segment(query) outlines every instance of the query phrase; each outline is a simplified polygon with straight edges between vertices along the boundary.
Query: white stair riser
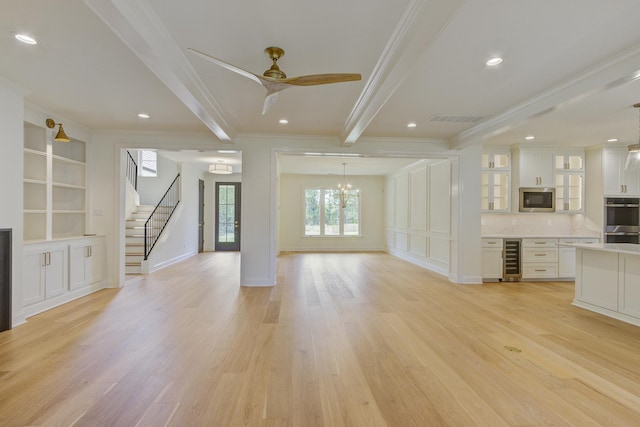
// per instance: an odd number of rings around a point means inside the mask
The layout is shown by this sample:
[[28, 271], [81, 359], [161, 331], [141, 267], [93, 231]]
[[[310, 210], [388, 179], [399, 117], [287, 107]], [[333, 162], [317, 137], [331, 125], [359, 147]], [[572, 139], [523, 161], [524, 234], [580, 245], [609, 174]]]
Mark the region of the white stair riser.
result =
[[139, 263], [143, 261], [144, 257], [143, 255], [125, 255], [125, 262], [127, 263], [131, 263], [136, 262], [134, 263]]
[[141, 267], [139, 266], [125, 266], [125, 274], [141, 274]]

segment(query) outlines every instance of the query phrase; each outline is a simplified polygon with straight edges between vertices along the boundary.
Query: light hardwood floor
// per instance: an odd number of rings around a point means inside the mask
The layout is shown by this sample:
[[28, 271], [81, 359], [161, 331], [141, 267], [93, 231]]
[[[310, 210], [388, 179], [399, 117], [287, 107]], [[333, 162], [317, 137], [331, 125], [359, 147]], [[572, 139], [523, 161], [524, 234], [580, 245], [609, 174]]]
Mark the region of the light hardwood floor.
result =
[[239, 253], [207, 253], [156, 273], [131, 279], [121, 290], [105, 290], [30, 318], [26, 324], [0, 334], [0, 426], [117, 426], [427, 426], [640, 425], [640, 328], [571, 306], [573, 282], [502, 283], [465, 286], [452, 284], [439, 276], [386, 254], [285, 254], [278, 258], [277, 286], [270, 288], [243, 288], [239, 286]]

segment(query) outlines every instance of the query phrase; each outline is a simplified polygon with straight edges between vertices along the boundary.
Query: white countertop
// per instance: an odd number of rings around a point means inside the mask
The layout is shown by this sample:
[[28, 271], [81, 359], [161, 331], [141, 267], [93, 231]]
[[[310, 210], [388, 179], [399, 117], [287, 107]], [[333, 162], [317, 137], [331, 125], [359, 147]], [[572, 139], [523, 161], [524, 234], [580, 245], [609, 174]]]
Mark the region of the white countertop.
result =
[[586, 235], [576, 234], [560, 235], [556, 234], [552, 235], [545, 235], [537, 234], [533, 235], [515, 234], [511, 234], [507, 235], [503, 234], [490, 234], [486, 235], [482, 235], [481, 238], [498, 238], [505, 239], [514, 238], [521, 239], [519, 238], [536, 239], [534, 238], [543, 239], [549, 239], [560, 238], [565, 239], [569, 238], [578, 239], [599, 239], [601, 235]]
[[640, 245], [636, 244], [624, 243], [594, 243], [590, 244], [578, 243], [564, 243], [559, 245], [561, 246], [572, 247], [597, 251], [620, 253], [635, 255], [640, 255]]

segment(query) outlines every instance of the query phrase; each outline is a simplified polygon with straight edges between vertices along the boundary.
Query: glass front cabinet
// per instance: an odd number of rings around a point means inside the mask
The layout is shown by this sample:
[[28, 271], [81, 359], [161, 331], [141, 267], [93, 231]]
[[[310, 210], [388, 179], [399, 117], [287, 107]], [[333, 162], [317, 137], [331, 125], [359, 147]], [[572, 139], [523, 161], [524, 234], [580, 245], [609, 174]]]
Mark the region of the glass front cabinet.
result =
[[575, 213], [584, 211], [584, 181], [585, 177], [584, 158], [584, 151], [573, 151], [571, 152], [555, 153], [555, 169], [556, 212], [571, 212]]
[[508, 212], [510, 209], [510, 191], [511, 169], [511, 152], [507, 149], [493, 149], [495, 150], [484, 151], [482, 156], [481, 197], [481, 210], [484, 212]]

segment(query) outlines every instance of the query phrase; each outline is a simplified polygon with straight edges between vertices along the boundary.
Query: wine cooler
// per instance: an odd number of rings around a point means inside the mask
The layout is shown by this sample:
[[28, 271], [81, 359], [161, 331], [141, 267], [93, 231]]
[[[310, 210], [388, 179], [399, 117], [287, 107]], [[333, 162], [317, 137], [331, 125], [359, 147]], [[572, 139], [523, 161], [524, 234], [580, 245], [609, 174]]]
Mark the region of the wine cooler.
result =
[[521, 263], [521, 239], [505, 239], [504, 242], [503, 281], [520, 281], [522, 276]]

